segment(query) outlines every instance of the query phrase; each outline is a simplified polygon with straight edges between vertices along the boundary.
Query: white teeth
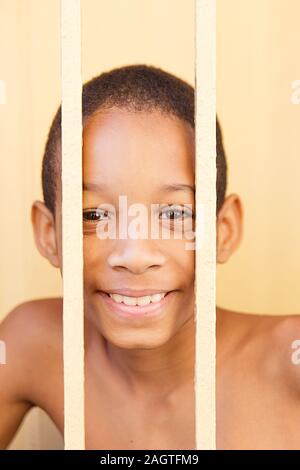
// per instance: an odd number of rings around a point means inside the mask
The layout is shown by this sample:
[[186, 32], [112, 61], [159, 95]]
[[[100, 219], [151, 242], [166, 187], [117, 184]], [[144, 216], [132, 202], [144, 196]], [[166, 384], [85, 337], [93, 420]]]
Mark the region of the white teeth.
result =
[[130, 305], [131, 306], [136, 305], [136, 298], [134, 297], [123, 297], [123, 301], [126, 305]]
[[118, 303], [121, 303], [123, 299], [123, 297], [121, 295], [117, 294], [109, 294], [111, 298]]
[[142, 296], [144, 297], [140, 297], [136, 298], [137, 302], [137, 305], [142, 306], [147, 305], [151, 303], [151, 296]]
[[161, 301], [161, 299], [167, 294], [165, 293], [157, 293], [159, 294], [154, 294], [150, 296], [135, 297], [123, 296], [119, 294], [109, 294], [109, 295], [115, 302], [120, 303], [122, 302], [127, 305], [134, 306], [134, 305], [143, 306], [150, 304], [151, 302], [154, 303]]
[[165, 295], [166, 294], [160, 293], [156, 294], [153, 294], [151, 297], [151, 301], [155, 303], [155, 302], [159, 302]]

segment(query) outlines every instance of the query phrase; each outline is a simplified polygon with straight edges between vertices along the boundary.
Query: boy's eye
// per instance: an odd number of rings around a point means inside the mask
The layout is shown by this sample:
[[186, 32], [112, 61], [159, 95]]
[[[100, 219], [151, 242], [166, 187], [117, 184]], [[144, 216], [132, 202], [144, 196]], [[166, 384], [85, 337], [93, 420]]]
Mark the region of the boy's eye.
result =
[[[183, 206], [176, 206], [170, 205], [161, 211], [160, 219], [165, 220], [176, 220], [188, 217], [193, 217], [193, 211], [189, 210]], [[85, 221], [98, 222], [106, 219], [109, 215], [109, 211], [101, 209], [89, 209], [83, 211], [83, 217]]]
[[98, 222], [105, 219], [109, 214], [109, 211], [107, 210], [94, 209], [90, 209], [88, 210], [84, 210], [83, 212], [83, 216], [84, 220], [92, 222]]
[[161, 218], [165, 220], [176, 220], [188, 217], [193, 217], [193, 212], [189, 210], [183, 206], [175, 206], [169, 205], [164, 212], [163, 210], [162, 213], [162, 217]]

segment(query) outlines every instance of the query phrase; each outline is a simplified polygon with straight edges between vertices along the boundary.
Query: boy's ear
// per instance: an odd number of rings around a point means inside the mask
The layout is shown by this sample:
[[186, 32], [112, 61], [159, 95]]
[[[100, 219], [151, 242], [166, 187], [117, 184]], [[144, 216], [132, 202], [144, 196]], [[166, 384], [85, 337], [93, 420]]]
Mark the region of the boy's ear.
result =
[[50, 263], [55, 267], [59, 267], [59, 260], [57, 247], [55, 233], [55, 223], [53, 215], [43, 202], [39, 201], [35, 201], [32, 205], [31, 212], [31, 219], [34, 235], [36, 245], [40, 253], [43, 257], [47, 258]]
[[221, 264], [226, 262], [238, 247], [242, 238], [243, 230], [243, 209], [241, 201], [238, 195], [232, 194], [227, 196], [218, 214], [217, 221], [217, 245], [216, 249], [217, 253], [217, 263]]

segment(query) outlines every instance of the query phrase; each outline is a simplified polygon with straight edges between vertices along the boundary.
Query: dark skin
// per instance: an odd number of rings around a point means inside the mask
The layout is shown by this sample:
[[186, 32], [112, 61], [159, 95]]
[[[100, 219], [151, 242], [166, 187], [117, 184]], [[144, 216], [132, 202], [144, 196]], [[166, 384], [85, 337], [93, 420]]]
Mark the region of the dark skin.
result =
[[[194, 376], [195, 345], [194, 298], [194, 252], [185, 250], [185, 239], [98, 240], [93, 223], [83, 220], [85, 328], [85, 373], [86, 449], [195, 449]], [[217, 321], [217, 449], [299, 448], [300, 392], [300, 368], [291, 363], [291, 343], [296, 339], [300, 324], [299, 315], [282, 317], [242, 314], [216, 307]], [[91, 187], [83, 192], [83, 210], [97, 208], [102, 202], [118, 205], [119, 194], [127, 195], [129, 204], [138, 202], [148, 206], [152, 203], [181, 205], [194, 203], [194, 194], [191, 190], [163, 191], [162, 185], [177, 183], [194, 186], [194, 132], [187, 123], [159, 112], [134, 114], [118, 108], [95, 115], [84, 127], [83, 178], [85, 185], [92, 182], [101, 185], [101, 190]], [[6, 448], [27, 411], [34, 405], [44, 408], [63, 434], [62, 298], [35, 300], [21, 304], [8, 314], [0, 327], [0, 338], [7, 343], [7, 364], [0, 367], [0, 448]], [[138, 289], [149, 288], [173, 291], [173, 298], [163, 307], [159, 317], [125, 319], [116, 314], [99, 295], [99, 290], [116, 289], [124, 286]], [[61, 187], [57, 194], [55, 219], [43, 202], [35, 201], [32, 207], [32, 222], [38, 251], [62, 272], [61, 225]], [[225, 200], [216, 220], [217, 238], [216, 243], [217, 263], [225, 263], [237, 249], [241, 240], [243, 213], [241, 202], [237, 194], [230, 194]]]

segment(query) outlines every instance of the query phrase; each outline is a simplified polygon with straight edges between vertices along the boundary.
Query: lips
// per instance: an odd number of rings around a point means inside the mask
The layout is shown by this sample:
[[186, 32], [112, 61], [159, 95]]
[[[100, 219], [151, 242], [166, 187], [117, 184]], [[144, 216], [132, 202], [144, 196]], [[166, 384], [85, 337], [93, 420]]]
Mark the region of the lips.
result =
[[[128, 317], [141, 317], [148, 318], [162, 314], [165, 310], [166, 305], [170, 302], [175, 292], [176, 291], [168, 291], [149, 289], [140, 290], [126, 289], [115, 289], [117, 290], [105, 291], [97, 291], [109, 309], [113, 314]], [[148, 295], [153, 296], [160, 293], [166, 293], [159, 301], [148, 303], [144, 305], [136, 305], [135, 299], [144, 297]], [[119, 297], [118, 302], [114, 299], [116, 294], [120, 296], [124, 296], [133, 300], [135, 305], [131, 305], [125, 304]]]
[[109, 294], [118, 294], [123, 296], [134, 297], [150, 296], [155, 294], [164, 293], [166, 294], [172, 291], [171, 290], [157, 289], [140, 289], [140, 290], [128, 288], [119, 288], [121, 289], [115, 288], [117, 289], [113, 289], [102, 291], [103, 292]]

